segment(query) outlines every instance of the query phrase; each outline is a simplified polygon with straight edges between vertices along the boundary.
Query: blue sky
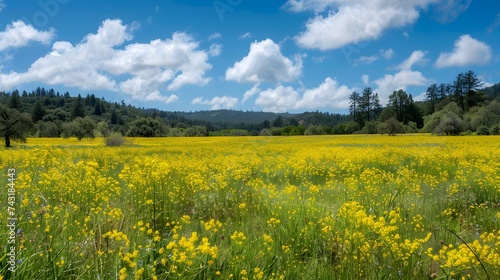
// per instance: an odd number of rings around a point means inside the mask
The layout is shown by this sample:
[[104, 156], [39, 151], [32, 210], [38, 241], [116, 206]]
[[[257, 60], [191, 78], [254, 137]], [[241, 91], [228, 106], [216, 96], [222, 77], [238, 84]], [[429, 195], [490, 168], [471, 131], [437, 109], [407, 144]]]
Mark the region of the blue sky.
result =
[[69, 91], [72, 95], [92, 93], [109, 101], [124, 101], [135, 106], [173, 111], [188, 111], [224, 109], [285, 112], [322, 111], [347, 113], [349, 93], [371, 87], [379, 95], [384, 106], [390, 93], [403, 88], [419, 101], [429, 84], [452, 82], [458, 73], [473, 69], [486, 85], [500, 83], [500, 1], [481, 0], [281, 0], [146, 0], [142, 1], [46, 0], [32, 1], [0, 0], [0, 91], [10, 91], [14, 89], [31, 91], [40, 85], [61, 92]]

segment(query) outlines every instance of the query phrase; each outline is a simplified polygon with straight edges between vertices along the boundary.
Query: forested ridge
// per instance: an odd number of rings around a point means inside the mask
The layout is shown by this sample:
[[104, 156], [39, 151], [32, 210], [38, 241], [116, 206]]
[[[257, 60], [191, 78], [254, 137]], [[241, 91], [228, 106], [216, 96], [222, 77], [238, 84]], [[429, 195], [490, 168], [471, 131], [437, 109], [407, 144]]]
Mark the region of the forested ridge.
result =
[[5, 145], [10, 147], [10, 139], [23, 141], [28, 137], [77, 137], [78, 139], [100, 137], [105, 137], [113, 132], [132, 137], [154, 137], [232, 135], [310, 135], [317, 134], [386, 133], [392, 135], [399, 133], [426, 132], [437, 134], [455, 135], [460, 134], [500, 134], [500, 84], [485, 88], [473, 71], [457, 74], [456, 80], [448, 83], [432, 84], [427, 89], [425, 101], [415, 102], [412, 94], [401, 89], [390, 94], [388, 104], [380, 104], [379, 94], [368, 87], [361, 92], [353, 92], [349, 98], [350, 105], [349, 114], [333, 114], [316, 111], [296, 114], [229, 110], [220, 110], [189, 112], [170, 112], [153, 109], [138, 108], [127, 104], [107, 101], [92, 94], [71, 94], [67, 92], [62, 93], [41, 87], [30, 91], [22, 91], [0, 92], [0, 135], [5, 138]]

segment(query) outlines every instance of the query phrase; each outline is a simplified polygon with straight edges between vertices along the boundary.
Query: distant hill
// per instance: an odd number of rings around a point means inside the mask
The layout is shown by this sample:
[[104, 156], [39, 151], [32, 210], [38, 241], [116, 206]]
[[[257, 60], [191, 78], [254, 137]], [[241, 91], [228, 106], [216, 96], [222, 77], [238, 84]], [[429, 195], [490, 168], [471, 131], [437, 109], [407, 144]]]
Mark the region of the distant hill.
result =
[[493, 100], [499, 97], [500, 97], [500, 83], [498, 83], [494, 85], [483, 89], [481, 91], [488, 95], [488, 99]]
[[224, 109], [220, 110], [201, 111], [193, 112], [173, 112], [180, 116], [190, 120], [203, 121], [207, 121], [213, 123], [217, 123], [240, 124], [242, 123], [247, 124], [254, 124], [261, 123], [267, 120], [269, 121], [279, 116], [289, 117], [288, 113], [281, 114], [269, 112], [242, 111], [236, 110], [229, 110]]

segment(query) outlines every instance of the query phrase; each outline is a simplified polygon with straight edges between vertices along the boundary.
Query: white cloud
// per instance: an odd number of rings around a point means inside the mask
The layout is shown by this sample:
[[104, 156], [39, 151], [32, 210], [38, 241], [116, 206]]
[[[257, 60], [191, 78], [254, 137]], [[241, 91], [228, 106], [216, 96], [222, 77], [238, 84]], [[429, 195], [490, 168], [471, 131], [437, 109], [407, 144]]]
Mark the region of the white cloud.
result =
[[293, 12], [311, 11], [318, 12], [324, 11], [327, 8], [335, 6], [335, 4], [340, 1], [334, 0], [288, 0], [288, 1], [285, 5], [286, 8]]
[[211, 40], [222, 38], [222, 34], [218, 32], [217, 32], [215, 33], [214, 33], [210, 35], [209, 35], [208, 39]]
[[250, 90], [248, 90], [244, 93], [242, 103], [246, 102], [247, 100], [259, 92], [260, 92], [259, 84], [255, 84]]
[[482, 88], [490, 87], [494, 85], [494, 83], [487, 82], [489, 81], [487, 80], [491, 80], [492, 76], [487, 74], [481, 74], [477, 76], [482, 84]]
[[406, 91], [409, 86], [425, 86], [431, 83], [432, 81], [424, 76], [421, 72], [412, 70], [412, 65], [419, 64], [426, 62], [425, 56], [425, 52], [417, 50], [413, 52], [410, 56], [395, 68], [400, 71], [394, 74], [387, 74], [380, 78], [373, 81], [373, 83], [378, 87], [373, 91], [378, 93], [382, 106], [388, 102], [388, 96], [393, 92], [401, 89]]
[[349, 105], [349, 96], [351, 92], [355, 90], [343, 85], [339, 85], [337, 81], [329, 77], [327, 77], [318, 87], [304, 90], [302, 95], [292, 87], [279, 85], [275, 88], [268, 89], [260, 92], [255, 101], [255, 104], [262, 107], [264, 111], [283, 112], [291, 110], [297, 110], [323, 108], [338, 109], [347, 109]]
[[247, 32], [243, 34], [238, 37], [240, 39], [250, 38], [254, 35], [251, 34], [253, 33]]
[[285, 82], [289, 82], [294, 80], [300, 75], [302, 67], [302, 59], [299, 55], [295, 57], [295, 63], [287, 57], [283, 56], [280, 50], [280, 47], [270, 39], [267, 39], [259, 42], [256, 41], [251, 44], [249, 54], [241, 60], [235, 63], [233, 67], [228, 68], [226, 71], [226, 80], [235, 81], [241, 83], [255, 83], [270, 82], [274, 83]]
[[190, 35], [183, 33], [174, 33], [171, 39], [156, 39], [147, 44], [137, 43], [128, 44], [122, 50], [117, 47], [132, 39], [129, 26], [123, 25], [121, 20], [108, 20], [103, 21], [96, 34], [89, 34], [81, 42], [73, 46], [70, 42], [59, 41], [54, 43], [51, 52], [35, 61], [25, 73], [12, 72], [7, 74], [0, 73], [0, 89], [6, 89], [30, 82], [41, 82], [49, 84], [61, 84], [86, 90], [108, 90], [126, 93], [134, 99], [152, 101], [171, 102], [177, 100], [177, 95], [164, 96], [159, 93], [165, 87], [172, 91], [186, 85], [196, 85], [203, 86], [210, 80], [205, 77], [205, 72], [213, 67], [207, 62], [209, 56], [208, 52], [199, 50], [199, 44]]
[[382, 104], [387, 103], [388, 97], [392, 92], [400, 89], [407, 90], [408, 86], [423, 86], [427, 85], [432, 82], [424, 76], [420, 71], [413, 71], [409, 69], [405, 69], [393, 75], [387, 74], [383, 77], [376, 80], [373, 82], [377, 85], [377, 89], [373, 92], [378, 92]]
[[418, 50], [412, 53], [409, 58], [408, 58], [399, 65], [398, 64], [397, 69], [403, 70], [407, 70], [411, 69], [413, 65], [419, 64], [423, 64], [428, 61], [425, 57], [426, 53], [426, 52]]
[[[22, 47], [27, 45], [31, 42], [38, 42], [44, 44], [49, 44], [55, 36], [55, 30], [51, 29], [48, 31], [40, 31], [36, 29], [31, 25], [26, 25], [23, 21], [20, 20], [13, 22], [9, 25], [7, 25], [6, 30], [0, 33], [0, 52], [6, 49], [13, 48]], [[2, 2], [0, 2], [0, 11], [1, 9]]]
[[378, 39], [386, 29], [405, 26], [413, 23], [419, 18], [419, 10], [427, 7], [428, 4], [438, 0], [418, 0], [410, 1], [388, 0], [354, 0], [350, 1], [340, 0], [329, 0], [325, 1], [317, 0], [289, 0], [288, 5], [292, 11], [299, 11], [312, 10], [319, 12], [327, 10], [329, 11], [327, 15], [318, 14], [314, 17], [308, 20], [306, 24], [306, 30], [296, 37], [297, 44], [304, 48], [324, 50], [337, 49], [349, 44], [355, 44], [364, 41]]
[[212, 44], [208, 52], [210, 55], [211, 56], [219, 56], [221, 54], [222, 50], [222, 45], [220, 44]]
[[375, 61], [377, 61], [379, 59], [378, 56], [361, 56], [356, 62], [357, 65], [358, 63], [365, 64], [370, 64]]
[[210, 100], [203, 99], [202, 97], [198, 97], [192, 100], [191, 104], [211, 105], [212, 106], [209, 110], [228, 109], [233, 108], [238, 102], [238, 98], [227, 96], [224, 96], [220, 97], [215, 97]]
[[4, 5], [3, 0], [0, 0], [0, 12], [4, 7], [5, 9], [5, 3]]
[[499, 25], [500, 27], [500, 14], [499, 12], [496, 16], [494, 21], [492, 25], [488, 28], [488, 32], [490, 33], [494, 32], [497, 28]]
[[305, 109], [324, 108], [341, 109], [345, 109], [349, 107], [349, 96], [353, 90], [344, 85], [339, 85], [337, 81], [327, 77], [321, 85], [316, 88], [310, 89], [305, 90], [302, 99], [297, 102], [296, 108]]
[[361, 81], [362, 80], [364, 85], [368, 85], [370, 83], [369, 78], [369, 76], [365, 74], [364, 73], [361, 77]]
[[472, 38], [469, 34], [462, 35], [455, 43], [453, 51], [449, 53], [441, 53], [436, 62], [435, 63], [436, 68], [442, 68], [456, 66], [463, 66], [476, 65], [487, 64], [491, 60], [492, 56], [492, 51], [490, 47], [485, 43]]
[[437, 4], [434, 10], [436, 16], [438, 21], [442, 23], [446, 23], [453, 22], [461, 14], [466, 11], [469, 7], [472, 0], [440, 0]]
[[381, 59], [385, 59], [387, 60], [391, 59], [394, 54], [393, 48], [392, 50], [391, 48], [386, 50], [381, 49], [379, 52], [379, 54], [370, 56], [362, 56], [354, 62], [356, 63], [354, 64], [370, 64]]
[[297, 91], [290, 86], [286, 87], [280, 85], [273, 89], [268, 89], [261, 92], [255, 101], [255, 105], [262, 106], [264, 111], [281, 112], [285, 112], [295, 107], [297, 103], [298, 95]]
[[390, 48], [386, 50], [380, 50], [380, 52], [383, 58], [387, 59], [388, 60], [392, 58], [395, 53], [393, 49], [391, 48]]

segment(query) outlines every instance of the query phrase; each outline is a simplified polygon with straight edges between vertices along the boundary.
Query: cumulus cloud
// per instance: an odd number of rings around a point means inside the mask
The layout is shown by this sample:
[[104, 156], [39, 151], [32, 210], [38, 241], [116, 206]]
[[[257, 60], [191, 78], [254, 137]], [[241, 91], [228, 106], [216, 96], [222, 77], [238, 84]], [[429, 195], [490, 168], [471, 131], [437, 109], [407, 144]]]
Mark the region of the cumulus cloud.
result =
[[403, 70], [407, 70], [411, 69], [413, 65], [419, 64], [423, 64], [428, 61], [425, 57], [426, 53], [426, 52], [420, 50], [416, 50], [404, 61], [399, 65], [398, 64], [397, 69]]
[[204, 99], [202, 97], [198, 97], [192, 100], [191, 104], [211, 105], [212, 106], [209, 110], [228, 109], [233, 108], [238, 102], [238, 98], [233, 97], [229, 96], [223, 96], [221, 97], [215, 97], [210, 100]]
[[[2, 51], [11, 48], [15, 48], [22, 47], [27, 45], [31, 42], [38, 42], [44, 44], [49, 44], [53, 39], [55, 35], [55, 30], [51, 29], [48, 31], [40, 31], [36, 29], [31, 25], [26, 25], [23, 21], [19, 20], [13, 22], [6, 27], [5, 31], [0, 32], [0, 51]], [[2, 2], [0, 2], [0, 11], [1, 9]]]
[[308, 20], [306, 24], [306, 30], [296, 37], [296, 42], [300, 47], [312, 49], [326, 50], [337, 49], [349, 44], [355, 44], [363, 41], [376, 39], [380, 37], [384, 31], [390, 28], [401, 27], [414, 23], [419, 18], [419, 10], [426, 7], [430, 3], [437, 0], [418, 0], [414, 1], [384, 0], [354, 0], [350, 1], [338, 0], [329, 0], [325, 1], [315, 0], [289, 0], [289, 5], [293, 11], [313, 10], [317, 12], [328, 10], [327, 15], [319, 14]]
[[250, 98], [254, 96], [256, 94], [260, 92], [260, 90], [259, 85], [261, 84], [257, 84], [252, 87], [252, 88], [248, 90], [244, 93], [242, 102], [244, 103], [245, 102]]
[[174, 91], [186, 85], [205, 85], [209, 80], [204, 73], [212, 67], [207, 61], [210, 54], [206, 51], [199, 50], [199, 44], [190, 35], [183, 33], [174, 33], [171, 39], [157, 39], [145, 44], [139, 43], [131, 43], [121, 49], [117, 48], [133, 38], [129, 27], [123, 24], [120, 20], [108, 20], [103, 21], [96, 34], [89, 34], [79, 43], [75, 45], [62, 41], [55, 42], [50, 53], [36, 60], [27, 71], [22, 73], [14, 72], [7, 74], [0, 73], [0, 88], [5, 89], [12, 88], [21, 84], [32, 82], [41, 82], [49, 84], [60, 84], [85, 90], [108, 90], [125, 93], [138, 100], [157, 101], [168, 103], [177, 100], [177, 95], [164, 96], [159, 93], [165, 86], [168, 91]]
[[275, 88], [268, 89], [261, 91], [255, 101], [255, 104], [262, 107], [264, 111], [283, 112], [290, 110], [317, 109], [317, 108], [340, 109], [345, 109], [349, 107], [349, 96], [351, 92], [355, 90], [344, 85], [340, 85], [337, 81], [329, 77], [327, 77], [318, 87], [310, 89], [305, 89], [302, 94], [290, 86], [279, 85]]
[[285, 87], [280, 85], [273, 89], [268, 89], [261, 92], [255, 101], [255, 104], [262, 107], [264, 111], [280, 112], [284, 112], [291, 109], [295, 108], [299, 96], [297, 91], [290, 86]]
[[466, 34], [459, 37], [460, 38], [454, 42], [454, 48], [452, 52], [446, 53], [441, 53], [436, 62], [435, 63], [436, 68], [442, 68], [456, 66], [464, 66], [475, 65], [488, 64], [492, 57], [492, 51], [490, 46], [483, 42], [477, 40], [473, 38], [470, 35]]
[[382, 104], [384, 104], [388, 101], [388, 97], [392, 92], [400, 89], [405, 90], [410, 86], [423, 86], [427, 85], [432, 82], [421, 73], [422, 72], [405, 69], [395, 74], [387, 74], [383, 77], [376, 80], [374, 82], [377, 86], [376, 92], [378, 92]]
[[353, 90], [344, 85], [339, 85], [338, 81], [331, 79], [333, 78], [327, 77], [317, 88], [309, 89], [305, 90], [302, 99], [297, 102], [296, 108], [305, 109], [321, 108], [344, 109], [349, 107], [349, 96]]
[[242, 83], [256, 83], [269, 82], [273, 83], [288, 82], [295, 80], [300, 75], [302, 67], [302, 59], [300, 56], [296, 56], [294, 62], [282, 54], [279, 46], [270, 39], [267, 39], [259, 42], [256, 41], [251, 44], [249, 54], [241, 60], [235, 63], [233, 67], [228, 68], [226, 71], [226, 80]]
[[423, 63], [427, 61], [425, 58], [425, 52], [418, 50], [413, 52], [409, 57], [395, 68], [400, 71], [394, 74], [387, 74], [380, 78], [373, 81], [373, 83], [378, 87], [373, 91], [378, 93], [381, 103], [384, 104], [388, 102], [388, 96], [394, 91], [401, 89], [406, 91], [409, 86], [425, 86], [431, 83], [432, 81], [424, 76], [421, 72], [410, 69], [415, 65]]

